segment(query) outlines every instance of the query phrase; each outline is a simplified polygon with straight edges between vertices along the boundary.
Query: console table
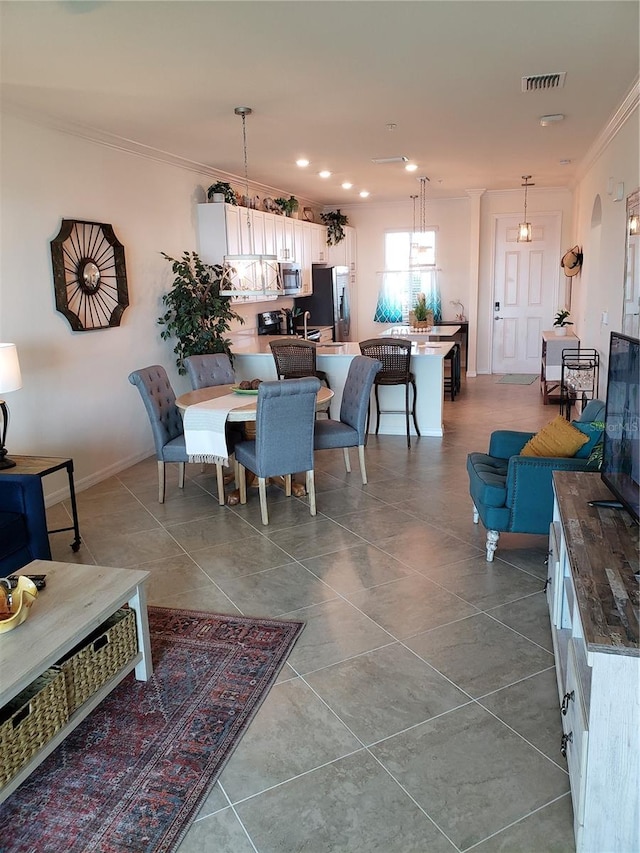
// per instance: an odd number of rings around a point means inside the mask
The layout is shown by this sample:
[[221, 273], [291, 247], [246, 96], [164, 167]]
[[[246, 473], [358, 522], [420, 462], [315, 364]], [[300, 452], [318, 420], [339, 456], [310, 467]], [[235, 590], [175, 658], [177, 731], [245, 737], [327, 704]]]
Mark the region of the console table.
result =
[[12, 455], [11, 459], [16, 463], [14, 467], [0, 470], [0, 475], [7, 476], [14, 474], [32, 474], [42, 478], [59, 470], [66, 469], [68, 478], [71, 505], [72, 509], [73, 526], [49, 530], [48, 533], [55, 533], [70, 530], [74, 531], [74, 539], [70, 546], [74, 552], [78, 551], [81, 541], [74, 482], [73, 458], [59, 457], [27, 456]]
[[76, 710], [65, 724], [0, 791], [0, 802], [4, 801], [64, 739], [119, 683], [134, 667], [137, 680], [148, 680], [152, 673], [151, 654], [144, 583], [150, 572], [48, 561], [35, 560], [17, 574], [46, 574], [46, 587], [38, 595], [25, 622], [0, 637], [0, 707], [3, 707], [126, 603], [135, 611], [139, 652], [114, 676]]
[[634, 574], [639, 569], [639, 530], [625, 511], [590, 507], [587, 501], [613, 498], [597, 473], [556, 471], [553, 475], [555, 502], [550, 534], [549, 571], [547, 587], [563, 733], [559, 749], [567, 758], [574, 814], [574, 829], [578, 853], [629, 853], [640, 850], [640, 656], [638, 614], [639, 584]]
[[548, 404], [553, 393], [559, 397], [561, 392], [562, 354], [563, 349], [570, 348], [579, 348], [580, 340], [574, 333], [569, 331], [564, 335], [556, 335], [555, 331], [542, 331], [541, 371], [540, 376], [540, 389], [543, 396], [543, 404]]

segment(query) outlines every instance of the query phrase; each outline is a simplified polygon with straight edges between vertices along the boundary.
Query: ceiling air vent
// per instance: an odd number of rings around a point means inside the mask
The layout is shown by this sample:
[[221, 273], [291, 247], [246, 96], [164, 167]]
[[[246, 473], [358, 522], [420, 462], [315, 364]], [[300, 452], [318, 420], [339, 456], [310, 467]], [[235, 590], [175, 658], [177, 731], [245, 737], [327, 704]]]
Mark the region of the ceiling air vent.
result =
[[521, 78], [522, 84], [521, 88], [522, 92], [527, 92], [543, 90], [555, 89], [564, 87], [566, 76], [566, 72], [557, 72], [557, 73], [533, 75]]

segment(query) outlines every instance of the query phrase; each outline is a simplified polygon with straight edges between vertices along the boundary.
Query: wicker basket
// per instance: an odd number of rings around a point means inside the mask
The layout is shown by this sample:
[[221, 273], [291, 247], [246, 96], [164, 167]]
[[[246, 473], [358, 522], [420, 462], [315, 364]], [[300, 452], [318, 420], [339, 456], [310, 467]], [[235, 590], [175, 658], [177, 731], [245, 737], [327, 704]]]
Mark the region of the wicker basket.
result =
[[41, 748], [60, 730], [69, 718], [64, 675], [59, 668], [51, 668], [46, 671], [10, 702], [0, 710], [0, 788], [4, 787], [32, 757]]
[[138, 650], [135, 611], [128, 609], [117, 610], [112, 616], [58, 663], [64, 674], [68, 706], [70, 715], [136, 655]]

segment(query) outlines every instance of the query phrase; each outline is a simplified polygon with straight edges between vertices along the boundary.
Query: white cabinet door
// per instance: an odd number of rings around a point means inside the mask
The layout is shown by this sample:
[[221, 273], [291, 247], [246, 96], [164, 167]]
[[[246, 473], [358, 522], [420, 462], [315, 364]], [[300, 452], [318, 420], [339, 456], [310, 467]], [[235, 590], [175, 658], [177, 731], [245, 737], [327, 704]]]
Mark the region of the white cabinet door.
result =
[[[241, 208], [234, 206], [224, 204], [226, 243], [226, 251], [223, 253], [230, 255], [243, 253], [243, 238], [240, 214]], [[248, 238], [248, 233], [245, 237], [245, 243]], [[246, 228], [246, 219], [245, 221], [245, 230]], [[222, 262], [221, 258], [218, 263]]]
[[264, 213], [251, 209], [252, 242], [254, 254], [268, 254], [266, 246]]
[[277, 256], [280, 261], [287, 262], [295, 261], [294, 228], [293, 223], [295, 222], [290, 217], [280, 216], [276, 218], [276, 234]]
[[312, 263], [326, 263], [328, 259], [328, 248], [326, 244], [327, 235], [325, 226], [313, 224], [311, 225], [312, 237], [312, 254], [311, 259]]
[[329, 247], [329, 263], [334, 266], [344, 266], [348, 268], [350, 272], [355, 272], [356, 264], [356, 239], [355, 228], [348, 226], [344, 226], [345, 237], [341, 242], [336, 245]]
[[263, 223], [265, 239], [265, 253], [271, 255], [278, 255], [278, 250], [276, 232], [276, 219], [279, 219], [274, 214], [264, 213], [263, 216]]
[[303, 222], [303, 232], [302, 230], [303, 246], [302, 277], [302, 286], [304, 295], [311, 295], [312, 291], [312, 260], [313, 256], [312, 251], [313, 224]]

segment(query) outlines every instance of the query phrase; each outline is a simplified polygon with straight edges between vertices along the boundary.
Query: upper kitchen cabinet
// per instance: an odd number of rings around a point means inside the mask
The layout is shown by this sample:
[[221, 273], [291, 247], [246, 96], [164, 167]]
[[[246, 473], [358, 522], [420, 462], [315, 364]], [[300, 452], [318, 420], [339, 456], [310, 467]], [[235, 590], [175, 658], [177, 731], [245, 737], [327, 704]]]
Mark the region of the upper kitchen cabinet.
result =
[[328, 247], [328, 261], [331, 266], [346, 266], [351, 274], [355, 274], [356, 268], [356, 231], [354, 227], [350, 226], [344, 226], [345, 237], [339, 244]]
[[290, 217], [274, 215], [276, 239], [276, 253], [279, 261], [286, 262], [300, 262], [295, 254], [295, 241], [294, 220]]
[[329, 248], [326, 243], [327, 237], [327, 231], [326, 226], [313, 224], [308, 225], [311, 235], [311, 263], [323, 263], [325, 264], [329, 262]]
[[203, 261], [210, 264], [222, 264], [224, 255], [249, 253], [254, 250], [248, 246], [248, 230], [244, 220], [244, 229], [241, 225], [240, 213], [246, 212], [244, 208], [226, 204], [198, 204], [198, 253]]

